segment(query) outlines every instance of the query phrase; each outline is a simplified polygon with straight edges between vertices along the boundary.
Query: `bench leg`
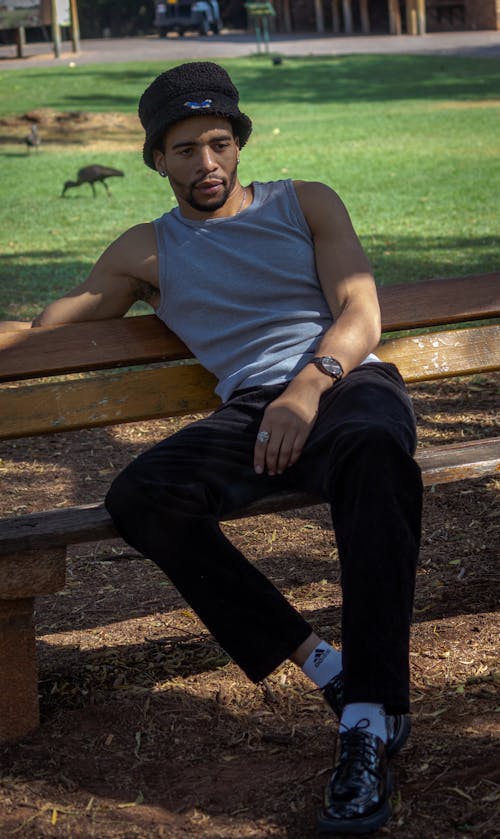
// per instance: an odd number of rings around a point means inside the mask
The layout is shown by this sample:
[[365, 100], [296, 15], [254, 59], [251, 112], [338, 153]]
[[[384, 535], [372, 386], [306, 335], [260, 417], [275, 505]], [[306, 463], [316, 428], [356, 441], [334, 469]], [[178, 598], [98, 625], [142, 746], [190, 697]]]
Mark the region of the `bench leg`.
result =
[[34, 597], [20, 599], [0, 600], [0, 742], [13, 740], [26, 734], [38, 726], [39, 722], [38, 693], [38, 673], [35, 644], [35, 635], [33, 615]]
[[7, 742], [26, 735], [39, 725], [38, 690], [38, 672], [36, 652], [34, 620], [34, 596], [48, 594], [62, 589], [65, 584], [65, 549], [60, 547], [44, 551], [30, 551], [0, 556], [0, 742]]

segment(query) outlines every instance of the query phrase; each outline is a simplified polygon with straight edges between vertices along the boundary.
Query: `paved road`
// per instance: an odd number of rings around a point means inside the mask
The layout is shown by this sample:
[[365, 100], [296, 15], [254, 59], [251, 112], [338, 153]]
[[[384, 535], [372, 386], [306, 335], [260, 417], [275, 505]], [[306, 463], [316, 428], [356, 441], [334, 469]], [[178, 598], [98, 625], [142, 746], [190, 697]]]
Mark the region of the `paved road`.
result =
[[[32, 67], [66, 65], [72, 62], [80, 65], [93, 63], [150, 60], [219, 59], [241, 56], [251, 56], [258, 51], [253, 34], [228, 32], [215, 36], [201, 37], [196, 35], [180, 38], [174, 35], [163, 39], [153, 36], [118, 39], [106, 39], [82, 40], [80, 53], [74, 54], [70, 41], [63, 41], [61, 58], [54, 58], [52, 45], [48, 43], [26, 44], [24, 59], [17, 59], [15, 46], [0, 45], [0, 71]], [[274, 35], [271, 39], [271, 52], [287, 56], [363, 54], [361, 53], [391, 54], [404, 53], [454, 55], [500, 58], [500, 32], [490, 31], [473, 32], [437, 33], [420, 36], [376, 36], [321, 36], [312, 34]]]

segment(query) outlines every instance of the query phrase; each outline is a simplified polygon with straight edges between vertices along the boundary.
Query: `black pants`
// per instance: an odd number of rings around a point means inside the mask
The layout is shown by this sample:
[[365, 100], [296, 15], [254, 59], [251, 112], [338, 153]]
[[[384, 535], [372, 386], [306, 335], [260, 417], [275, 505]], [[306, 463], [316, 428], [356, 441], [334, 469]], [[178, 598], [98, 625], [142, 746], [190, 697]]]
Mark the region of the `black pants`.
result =
[[266, 577], [237, 550], [220, 530], [219, 523], [226, 513], [281, 488], [307, 490], [322, 497], [330, 504], [342, 570], [342, 649], [346, 702], [367, 701], [383, 703], [390, 714], [407, 712], [409, 701], [408, 647], [420, 529], [422, 487], [419, 469], [412, 456], [415, 448], [415, 423], [412, 407], [402, 379], [393, 364], [372, 363], [358, 367], [321, 397], [318, 418], [297, 463], [280, 476], [257, 475], [253, 469], [253, 450], [264, 407], [282, 392], [284, 385], [240, 391], [208, 417], [191, 424], [138, 457], [114, 480], [105, 503], [123, 539], [161, 567], [217, 640], [253, 682], [261, 680], [287, 658], [310, 635], [312, 628]]

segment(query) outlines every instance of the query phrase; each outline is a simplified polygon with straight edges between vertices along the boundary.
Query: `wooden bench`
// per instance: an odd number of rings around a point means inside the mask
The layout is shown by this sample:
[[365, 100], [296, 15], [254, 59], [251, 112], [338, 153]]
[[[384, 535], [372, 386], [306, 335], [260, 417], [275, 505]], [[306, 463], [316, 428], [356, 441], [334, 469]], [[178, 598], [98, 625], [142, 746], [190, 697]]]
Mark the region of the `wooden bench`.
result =
[[[9, 439], [201, 412], [213, 408], [219, 400], [213, 395], [214, 379], [193, 359], [183, 344], [153, 315], [0, 333], [0, 439]], [[38, 725], [37, 672], [33, 615], [34, 597], [57, 591], [65, 586], [66, 546], [118, 537], [103, 504], [89, 504], [0, 519], [0, 742], [23, 736]], [[500, 272], [480, 275], [379, 288], [385, 338], [377, 351], [381, 358], [396, 363], [408, 383], [500, 370], [500, 324], [495, 320], [500, 313]], [[417, 456], [426, 486], [493, 474], [500, 464], [500, 438], [419, 448]], [[293, 492], [269, 497], [234, 514], [233, 518], [282, 511], [314, 504], [319, 500]]]

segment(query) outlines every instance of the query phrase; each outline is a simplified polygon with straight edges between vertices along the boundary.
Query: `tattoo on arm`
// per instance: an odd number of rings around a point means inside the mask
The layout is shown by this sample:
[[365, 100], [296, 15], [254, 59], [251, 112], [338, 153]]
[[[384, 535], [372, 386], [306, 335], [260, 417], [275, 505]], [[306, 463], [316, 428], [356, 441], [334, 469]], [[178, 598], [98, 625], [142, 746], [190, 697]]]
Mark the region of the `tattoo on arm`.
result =
[[153, 307], [157, 304], [159, 292], [157, 288], [154, 287], [149, 283], [145, 281], [138, 281], [135, 290], [135, 299], [148, 303]]

